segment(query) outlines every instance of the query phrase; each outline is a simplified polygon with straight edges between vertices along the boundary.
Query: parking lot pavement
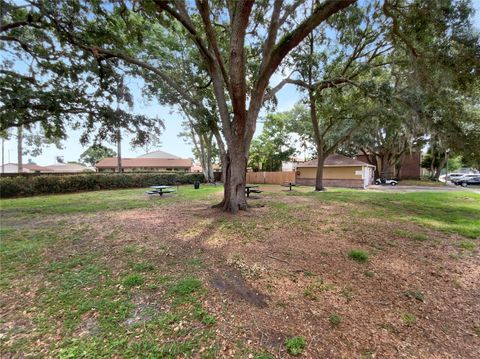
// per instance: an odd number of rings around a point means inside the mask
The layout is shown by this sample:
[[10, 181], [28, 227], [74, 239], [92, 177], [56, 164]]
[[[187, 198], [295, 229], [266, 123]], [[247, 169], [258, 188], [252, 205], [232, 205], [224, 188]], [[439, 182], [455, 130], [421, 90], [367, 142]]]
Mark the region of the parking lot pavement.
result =
[[431, 191], [468, 191], [473, 192], [480, 193], [480, 188], [477, 186], [473, 186], [465, 188], [458, 186], [451, 185], [443, 186], [405, 186], [399, 185], [395, 186], [387, 185], [370, 185], [367, 190], [380, 191], [393, 191], [408, 192]]

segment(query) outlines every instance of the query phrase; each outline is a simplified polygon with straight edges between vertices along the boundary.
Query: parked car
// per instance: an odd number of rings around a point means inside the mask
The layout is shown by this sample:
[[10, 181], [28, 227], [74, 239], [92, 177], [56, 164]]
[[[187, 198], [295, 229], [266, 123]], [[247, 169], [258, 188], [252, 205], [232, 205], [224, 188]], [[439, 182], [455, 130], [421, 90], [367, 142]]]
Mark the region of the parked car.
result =
[[466, 175], [457, 179], [454, 181], [453, 182], [457, 185], [461, 185], [462, 187], [466, 187], [470, 185], [480, 185], [480, 175], [476, 174], [469, 174], [471, 175]]
[[471, 178], [472, 177], [477, 176], [477, 174], [467, 173], [469, 174], [464, 174], [461, 176], [457, 176], [454, 178], [452, 178], [451, 182], [455, 184], [458, 184], [459, 181]]
[[447, 177], [447, 179], [453, 182], [454, 180], [464, 176], [468, 174], [469, 173], [449, 173]]
[[380, 185], [385, 184], [393, 186], [396, 186], [398, 184], [398, 180], [395, 179], [379, 178], [375, 180], [375, 184]]

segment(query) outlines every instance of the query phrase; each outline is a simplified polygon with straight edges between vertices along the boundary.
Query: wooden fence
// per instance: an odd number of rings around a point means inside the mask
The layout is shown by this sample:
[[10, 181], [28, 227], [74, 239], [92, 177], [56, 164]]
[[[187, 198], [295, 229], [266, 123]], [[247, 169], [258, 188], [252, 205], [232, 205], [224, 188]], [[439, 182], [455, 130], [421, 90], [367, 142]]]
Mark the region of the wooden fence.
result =
[[286, 182], [290, 182], [295, 183], [295, 172], [247, 172], [246, 179], [247, 183], [266, 184], [282, 184]]

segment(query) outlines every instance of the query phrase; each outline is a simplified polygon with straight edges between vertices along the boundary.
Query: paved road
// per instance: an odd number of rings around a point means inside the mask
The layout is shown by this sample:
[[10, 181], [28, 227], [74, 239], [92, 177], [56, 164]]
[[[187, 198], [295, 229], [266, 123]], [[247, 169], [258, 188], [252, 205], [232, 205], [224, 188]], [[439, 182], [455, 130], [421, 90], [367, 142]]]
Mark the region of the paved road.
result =
[[382, 191], [393, 191], [408, 192], [431, 191], [463, 191], [480, 193], [480, 187], [476, 186], [477, 187], [470, 187], [464, 188], [460, 186], [449, 185], [447, 186], [405, 186], [399, 185], [395, 186], [385, 185], [370, 185], [367, 190]]

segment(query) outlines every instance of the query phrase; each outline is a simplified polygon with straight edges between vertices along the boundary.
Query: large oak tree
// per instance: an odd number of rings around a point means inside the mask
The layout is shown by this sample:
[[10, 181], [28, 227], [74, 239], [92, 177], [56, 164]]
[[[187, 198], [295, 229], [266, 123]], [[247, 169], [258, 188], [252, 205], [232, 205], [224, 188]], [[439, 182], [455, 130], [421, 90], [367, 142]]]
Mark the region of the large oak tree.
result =
[[170, 78], [162, 63], [162, 58], [155, 55], [151, 48], [161, 48], [166, 56], [170, 56], [176, 47], [169, 41], [171, 32], [175, 31], [185, 36], [194, 47], [197, 58], [210, 78], [219, 118], [218, 127], [226, 146], [222, 161], [224, 172], [224, 199], [221, 204], [224, 210], [234, 212], [247, 208], [245, 193], [245, 174], [249, 148], [256, 126], [257, 119], [264, 102], [272, 97], [275, 89], [268, 91], [271, 78], [287, 55], [315, 28], [335, 14], [352, 4], [356, 0], [329, 0], [316, 4], [313, 11], [307, 16], [302, 10], [303, 0], [287, 4], [280, 0], [272, 2], [237, 1], [231, 2], [210, 2], [206, 0], [198, 0], [194, 4], [181, 1], [159, 1], [115, 2], [107, 6], [101, 3], [84, 1], [39, 1], [31, 2], [48, 20], [60, 38], [84, 52], [89, 53], [102, 63], [119, 60], [126, 64], [147, 70], [156, 75], [156, 80], [167, 84], [190, 103], [189, 90], [182, 87], [176, 78]]

